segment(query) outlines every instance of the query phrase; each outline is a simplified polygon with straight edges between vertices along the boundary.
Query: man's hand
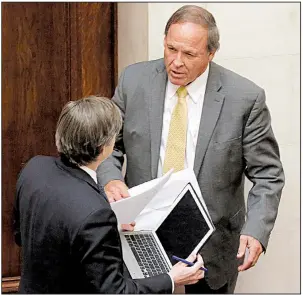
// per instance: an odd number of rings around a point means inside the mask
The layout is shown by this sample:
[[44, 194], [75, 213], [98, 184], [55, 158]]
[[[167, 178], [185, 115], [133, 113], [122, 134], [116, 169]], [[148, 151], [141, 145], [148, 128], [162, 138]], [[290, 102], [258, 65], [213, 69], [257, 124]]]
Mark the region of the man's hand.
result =
[[[104, 188], [105, 192], [110, 203], [113, 202], [129, 197], [128, 188], [125, 184], [125, 183], [119, 180], [114, 180], [107, 183], [107, 184]], [[128, 224], [121, 224], [121, 227], [123, 231], [134, 231], [135, 224], [134, 220], [132, 223]]]
[[121, 227], [123, 231], [134, 231], [134, 228], [136, 224], [134, 220], [133, 222], [132, 222], [129, 224], [121, 224]]
[[238, 271], [244, 271], [254, 266], [257, 262], [260, 255], [263, 251], [263, 250], [262, 246], [258, 240], [250, 236], [242, 235], [240, 237], [240, 243], [238, 251], [237, 258], [242, 258], [244, 257], [246, 248], [249, 250], [249, 254], [247, 259], [245, 260], [243, 264], [238, 267]]
[[119, 180], [112, 180], [105, 185], [104, 189], [108, 199], [110, 203], [113, 202], [120, 200], [123, 198], [125, 198], [129, 197], [128, 188], [125, 184], [125, 183]]
[[181, 262], [179, 262], [173, 266], [169, 273], [173, 280], [175, 284], [175, 286], [181, 286], [186, 285], [195, 284], [201, 279], [204, 277], [204, 271], [199, 269], [204, 266], [204, 263], [202, 258], [200, 254], [197, 255], [192, 253], [187, 259], [188, 261], [192, 262], [196, 261], [195, 260], [197, 256], [197, 262], [192, 266], [188, 266], [185, 264]]

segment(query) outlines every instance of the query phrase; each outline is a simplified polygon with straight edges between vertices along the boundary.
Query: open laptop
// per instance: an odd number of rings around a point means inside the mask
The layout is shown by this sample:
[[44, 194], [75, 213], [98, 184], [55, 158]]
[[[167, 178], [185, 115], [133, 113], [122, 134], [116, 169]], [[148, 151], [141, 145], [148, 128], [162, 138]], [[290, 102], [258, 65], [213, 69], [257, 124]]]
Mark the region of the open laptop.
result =
[[124, 263], [127, 267], [130, 274], [133, 279], [148, 277], [163, 273], [167, 273], [176, 262], [172, 258], [172, 254], [186, 259], [190, 253], [194, 251], [197, 253], [215, 229], [213, 224], [198, 197], [190, 184], [187, 184], [158, 224], [156, 224], [154, 230], [127, 232], [121, 232], [120, 235], [122, 246]]

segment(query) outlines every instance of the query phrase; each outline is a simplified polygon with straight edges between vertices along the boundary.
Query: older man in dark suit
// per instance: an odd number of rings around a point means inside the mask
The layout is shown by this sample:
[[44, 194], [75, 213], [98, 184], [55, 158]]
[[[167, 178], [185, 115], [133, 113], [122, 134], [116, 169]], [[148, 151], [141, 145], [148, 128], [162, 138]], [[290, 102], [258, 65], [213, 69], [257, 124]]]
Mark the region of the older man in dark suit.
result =
[[[166, 25], [164, 43], [164, 59], [140, 63], [127, 67], [121, 75], [113, 100], [120, 109], [124, 119], [122, 136], [116, 143], [114, 155], [99, 166], [98, 175], [111, 202], [127, 196], [127, 186], [131, 187], [156, 177], [173, 167], [176, 171], [186, 168], [193, 168], [216, 229], [201, 251], [208, 270], [204, 280], [195, 285], [186, 287], [186, 293], [232, 293], [235, 287], [238, 271], [243, 271], [255, 265], [260, 255], [266, 248], [277, 215], [279, 202], [284, 182], [284, 175], [279, 156], [279, 150], [271, 126], [270, 115], [265, 102], [265, 93], [263, 89], [245, 78], [216, 64], [212, 60], [219, 46], [219, 34], [214, 17], [205, 9], [192, 5], [183, 6], [173, 14]], [[244, 200], [244, 174], [254, 184], [249, 193], [246, 212]], [[125, 181], [121, 173], [124, 153], [127, 158], [127, 167]], [[242, 262], [247, 248], [249, 257]]]
[[[23, 260], [19, 293], [171, 293], [176, 286], [195, 283], [205, 275], [200, 269], [203, 264], [202, 257], [198, 255], [198, 260], [191, 268], [181, 263], [174, 266], [168, 274], [163, 274], [145, 279], [133, 280], [123, 276], [123, 264], [121, 246], [117, 225], [116, 217], [110, 206], [103, 189], [97, 183], [96, 170], [100, 163], [112, 153], [115, 138], [121, 127], [121, 117], [118, 109], [109, 99], [97, 97], [90, 97], [77, 101], [69, 102], [63, 109], [57, 125], [56, 136], [56, 144], [61, 158], [42, 156], [35, 157], [29, 161], [21, 173], [17, 183], [17, 191], [15, 211], [15, 232], [16, 242], [22, 246], [22, 254]], [[194, 254], [188, 259], [194, 262], [196, 258]]]

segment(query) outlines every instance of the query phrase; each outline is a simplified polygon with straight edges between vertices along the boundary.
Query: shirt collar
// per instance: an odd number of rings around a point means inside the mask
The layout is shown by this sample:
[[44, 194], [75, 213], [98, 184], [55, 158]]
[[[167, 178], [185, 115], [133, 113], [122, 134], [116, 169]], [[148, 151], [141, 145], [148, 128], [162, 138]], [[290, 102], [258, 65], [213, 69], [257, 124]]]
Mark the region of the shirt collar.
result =
[[168, 78], [167, 87], [166, 97], [169, 99], [172, 99], [176, 93], [176, 92], [179, 87], [179, 85], [172, 84]]
[[[205, 87], [206, 85], [209, 72], [209, 65], [208, 63], [206, 70], [192, 82], [188, 85], [187, 84], [186, 88], [190, 97], [193, 101], [195, 103], [197, 103], [202, 91], [206, 92], [205, 91]], [[166, 95], [168, 99], [172, 99], [176, 93], [177, 89], [181, 86], [173, 84], [172, 84], [168, 78], [167, 86], [167, 90]]]
[[97, 180], [97, 176], [96, 171], [95, 171], [91, 169], [86, 166], [82, 166], [78, 167], [80, 168], [86, 172], [86, 173], [90, 175], [93, 180], [97, 183], [98, 183]]

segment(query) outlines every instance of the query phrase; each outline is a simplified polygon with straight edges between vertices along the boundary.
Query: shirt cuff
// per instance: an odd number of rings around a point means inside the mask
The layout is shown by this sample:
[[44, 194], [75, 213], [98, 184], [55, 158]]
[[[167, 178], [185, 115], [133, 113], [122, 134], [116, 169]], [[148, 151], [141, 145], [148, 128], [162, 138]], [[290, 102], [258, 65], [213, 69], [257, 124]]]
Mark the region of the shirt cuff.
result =
[[172, 293], [174, 293], [175, 285], [174, 287], [174, 282], [172, 276], [168, 273], [167, 273], [169, 276], [171, 280], [172, 284]]

